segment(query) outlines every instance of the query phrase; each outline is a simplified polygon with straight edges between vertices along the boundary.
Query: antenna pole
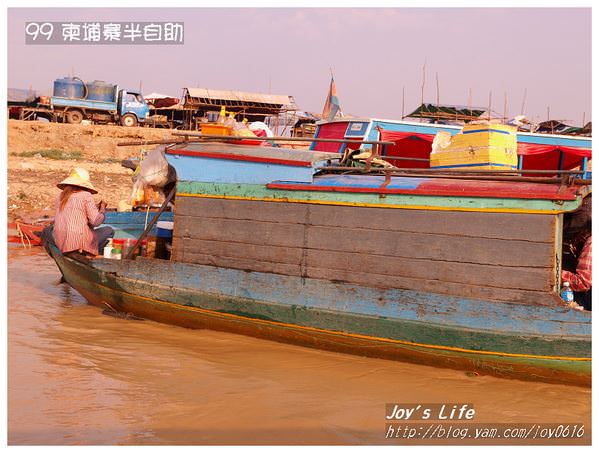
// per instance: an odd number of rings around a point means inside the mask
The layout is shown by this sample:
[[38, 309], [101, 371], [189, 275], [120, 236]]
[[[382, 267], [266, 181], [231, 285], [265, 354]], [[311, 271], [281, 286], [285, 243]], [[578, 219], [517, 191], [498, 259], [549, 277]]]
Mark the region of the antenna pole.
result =
[[426, 59], [425, 59], [422, 70], [422, 77], [421, 96], [421, 106], [420, 117], [422, 121], [422, 109], [424, 105], [424, 91], [426, 76]]
[[470, 111], [470, 115], [472, 116], [472, 89], [470, 86], [469, 90], [468, 103], [468, 107]]
[[527, 95], [527, 88], [524, 89], [524, 90], [522, 103], [520, 113], [522, 115], [524, 115]]

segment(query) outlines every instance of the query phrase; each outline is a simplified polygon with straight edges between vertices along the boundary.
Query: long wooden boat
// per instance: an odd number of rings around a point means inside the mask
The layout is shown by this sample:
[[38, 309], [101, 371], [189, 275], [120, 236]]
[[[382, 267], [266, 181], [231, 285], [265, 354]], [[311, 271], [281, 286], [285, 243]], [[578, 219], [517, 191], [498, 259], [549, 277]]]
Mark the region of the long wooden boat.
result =
[[21, 244], [26, 247], [38, 246], [42, 245], [41, 238], [37, 235], [43, 230], [46, 225], [46, 222], [41, 222], [33, 224], [19, 221], [14, 222], [9, 222], [7, 230], [8, 242]]
[[178, 176], [171, 261], [146, 258], [120, 261], [101, 259], [87, 261], [63, 255], [50, 242], [45, 245], [67, 281], [93, 304], [135, 314], [148, 319], [194, 328], [210, 328], [341, 352], [406, 361], [506, 377], [589, 386], [591, 381], [591, 313], [568, 309], [559, 297], [563, 214], [578, 209], [591, 186], [549, 184], [540, 182], [454, 179], [431, 175], [391, 176], [331, 173], [337, 153], [190, 142], [167, 147], [166, 156]]
[[[322, 121], [316, 124], [315, 138], [339, 139], [380, 140], [394, 143], [382, 148], [381, 154], [389, 158], [400, 156], [407, 157], [414, 157], [427, 160], [430, 154], [435, 134], [442, 131], [454, 135], [459, 134], [463, 127], [457, 125], [428, 123], [424, 122], [370, 118], [341, 118], [330, 121]], [[591, 156], [592, 137], [541, 133], [517, 132], [519, 167], [524, 170], [544, 170], [548, 169], [565, 170], [581, 167], [586, 170]], [[342, 153], [350, 145], [340, 142], [323, 142], [313, 141], [310, 147], [312, 150]], [[418, 168], [425, 168], [429, 166], [427, 162], [414, 160], [410, 161], [402, 160], [400, 165]]]
[[[122, 212], [110, 211], [106, 213], [105, 221], [101, 226], [111, 226], [115, 231], [114, 238], [130, 238], [135, 239], [141, 236], [147, 224], [151, 222], [156, 213], [139, 211], [131, 212]], [[41, 246], [42, 242], [39, 235], [47, 224], [53, 220], [49, 219], [32, 224], [17, 221], [8, 223], [8, 242], [21, 244], [27, 247], [34, 246]], [[160, 220], [167, 221], [172, 221], [173, 217], [172, 212], [165, 212], [160, 216]], [[156, 229], [155, 226], [150, 233], [155, 235]]]

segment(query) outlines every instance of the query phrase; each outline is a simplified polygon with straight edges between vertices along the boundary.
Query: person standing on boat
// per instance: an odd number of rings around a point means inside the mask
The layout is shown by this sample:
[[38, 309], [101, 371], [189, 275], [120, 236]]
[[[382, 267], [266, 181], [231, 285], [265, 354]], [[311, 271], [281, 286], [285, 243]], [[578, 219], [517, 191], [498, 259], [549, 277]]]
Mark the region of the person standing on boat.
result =
[[58, 196], [56, 202], [56, 211], [53, 230], [54, 241], [62, 253], [76, 252], [90, 254], [95, 256], [101, 252], [108, 241], [114, 234], [113, 229], [108, 226], [97, 228], [105, 219], [106, 202], [102, 201], [96, 206], [92, 195], [97, 193], [90, 180], [89, 173], [84, 168], [75, 168], [69, 176], [57, 185], [62, 191]]

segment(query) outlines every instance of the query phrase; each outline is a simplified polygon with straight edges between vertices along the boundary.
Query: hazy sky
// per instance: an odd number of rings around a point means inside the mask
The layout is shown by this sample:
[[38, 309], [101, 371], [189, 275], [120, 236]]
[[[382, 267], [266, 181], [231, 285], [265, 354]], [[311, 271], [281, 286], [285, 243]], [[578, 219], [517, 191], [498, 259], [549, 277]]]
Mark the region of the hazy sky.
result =
[[[8, 10], [8, 87], [32, 88], [50, 92], [53, 80], [71, 73], [88, 80], [105, 80], [136, 88], [142, 80], [144, 93], [157, 92], [179, 96], [185, 86], [265, 92], [293, 95], [301, 109], [318, 112], [322, 111], [330, 80], [329, 68], [333, 68], [342, 111], [356, 115], [398, 119], [402, 112], [402, 90], [405, 86], [405, 113], [420, 104], [423, 63], [426, 59], [425, 101], [436, 102], [435, 73], [439, 78], [441, 103], [468, 104], [468, 92], [472, 89], [472, 105], [487, 106], [491, 90], [493, 110], [503, 114], [505, 92], [508, 99], [508, 115], [520, 113], [525, 88], [527, 92], [525, 113], [532, 119], [545, 120], [549, 105], [551, 117], [579, 124], [585, 111], [587, 120], [591, 119], [591, 8], [494, 8], [294, 9], [232, 8], [222, 9], [154, 8], [140, 9], [14, 8]], [[185, 22], [185, 45], [178, 46], [25, 46], [24, 21], [93, 21], [157, 21], [176, 20]]]

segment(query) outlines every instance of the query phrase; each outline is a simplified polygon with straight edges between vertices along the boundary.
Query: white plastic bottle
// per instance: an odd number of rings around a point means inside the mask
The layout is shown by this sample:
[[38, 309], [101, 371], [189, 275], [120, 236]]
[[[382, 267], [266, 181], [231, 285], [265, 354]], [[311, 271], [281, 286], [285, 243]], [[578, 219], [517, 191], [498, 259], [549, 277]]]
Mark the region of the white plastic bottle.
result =
[[111, 256], [113, 248], [112, 238], [109, 238], [108, 241], [107, 245], [104, 248], [103, 253], [103, 257], [109, 259], [111, 258]]

